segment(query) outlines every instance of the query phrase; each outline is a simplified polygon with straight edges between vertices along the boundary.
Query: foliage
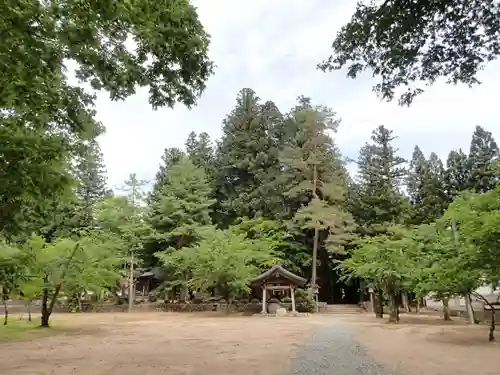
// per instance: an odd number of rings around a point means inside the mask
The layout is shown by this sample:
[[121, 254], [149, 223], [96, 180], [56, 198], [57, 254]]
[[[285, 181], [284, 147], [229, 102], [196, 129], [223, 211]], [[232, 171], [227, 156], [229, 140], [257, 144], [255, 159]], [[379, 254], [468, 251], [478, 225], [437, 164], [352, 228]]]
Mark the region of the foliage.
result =
[[[440, 77], [446, 78], [448, 83], [464, 83], [468, 85], [479, 83], [477, 74], [486, 63], [497, 58], [499, 54], [500, 28], [500, 3], [495, 0], [454, 0], [446, 2], [435, 1], [423, 2], [408, 2], [396, 0], [388, 0], [381, 2], [359, 2], [351, 19], [338, 33], [332, 45], [333, 55], [318, 66], [324, 71], [340, 69], [347, 66], [347, 76], [355, 78], [366, 69], [370, 69], [380, 80], [373, 90], [384, 99], [391, 100], [398, 94], [400, 105], [410, 105], [415, 96], [423, 92], [422, 85], [432, 84]], [[397, 90], [400, 86], [405, 89], [401, 94]]]
[[296, 310], [299, 312], [310, 313], [315, 311], [316, 305], [314, 301], [307, 292], [303, 289], [299, 289], [301, 288], [295, 290], [295, 294]]
[[211, 224], [211, 207], [214, 202], [210, 197], [211, 191], [204, 169], [197, 167], [187, 158], [182, 158], [170, 168], [162, 187], [151, 204], [147, 221], [154, 230], [153, 236], [148, 240], [147, 249], [148, 255], [172, 247], [179, 249], [185, 246], [192, 246], [199, 238], [198, 228]]
[[362, 234], [372, 234], [383, 233], [388, 226], [399, 223], [403, 220], [404, 206], [404, 198], [401, 192], [402, 183], [407, 173], [403, 166], [405, 160], [397, 155], [398, 151], [392, 143], [396, 138], [391, 130], [380, 126], [372, 132], [371, 143], [367, 143], [361, 148], [357, 162], [358, 168], [355, 184], [355, 193], [352, 197], [351, 208]]
[[47, 243], [40, 237], [34, 236], [21, 248], [26, 256], [32, 259], [29, 276], [30, 282], [42, 286], [40, 294], [42, 298], [42, 327], [48, 327], [49, 319], [58, 298], [62, 294], [69, 295], [77, 289], [98, 293], [104, 288], [114, 286], [121, 277], [121, 271], [119, 267], [123, 260], [114, 238], [97, 233], [91, 236], [83, 237], [77, 239], [61, 238], [52, 243]]
[[223, 120], [222, 137], [217, 146], [215, 160], [215, 191], [217, 202], [214, 218], [222, 226], [226, 227], [239, 217], [252, 217], [261, 215], [267, 218], [274, 218], [282, 214], [282, 206], [281, 185], [275, 180], [279, 173], [278, 146], [280, 141], [278, 131], [282, 124], [282, 115], [273, 102], [262, 103], [253, 90], [249, 89], [243, 89], [238, 93], [236, 105], [229, 115]]
[[492, 133], [488, 131], [477, 125], [472, 136], [468, 161], [470, 172], [470, 188], [478, 192], [486, 192], [494, 188], [499, 176], [490, 166], [500, 159], [500, 150], [492, 136]]
[[415, 225], [433, 222], [442, 216], [448, 202], [448, 198], [446, 194], [444, 178], [444, 168], [441, 162], [435, 153], [432, 152], [428, 160], [416, 145], [413, 156], [408, 177], [408, 193], [411, 205], [408, 222]]
[[[178, 101], [190, 107], [203, 89], [213, 67], [207, 56], [209, 39], [199, 20], [195, 9], [188, 0], [172, 1], [135, 0], [110, 6], [106, 3], [83, 1], [51, 1], [24, 0], [17, 2], [5, 2], [0, 5], [0, 29], [9, 31], [1, 35], [0, 64], [2, 68], [0, 83], [0, 188], [2, 194], [0, 205], [0, 230], [10, 235], [30, 235], [23, 228], [24, 221], [29, 221], [30, 211], [38, 209], [38, 202], [65, 189], [71, 181], [68, 166], [76, 156], [83, 141], [94, 138], [103, 132], [103, 126], [95, 120], [94, 94], [84, 90], [80, 85], [87, 82], [93, 90], [105, 90], [113, 100], [122, 100], [135, 93], [138, 87], [149, 87], [149, 101], [153, 108], [172, 106]], [[72, 72], [78, 80], [78, 86], [70, 83]], [[135, 48], [128, 48], [130, 40]]]
[[230, 304], [236, 295], [249, 291], [249, 284], [253, 277], [257, 276], [263, 267], [267, 267], [278, 260], [269, 248], [268, 241], [257, 239], [249, 239], [236, 230], [219, 230], [212, 227], [207, 227], [201, 232], [202, 238], [197, 245], [190, 247], [185, 247], [180, 250], [171, 249], [166, 252], [161, 252], [156, 254], [163, 264], [174, 271], [178, 278], [175, 282], [171, 283], [172, 286], [184, 283], [184, 276], [188, 273], [190, 277], [186, 284], [190, 289], [200, 292], [208, 292], [215, 289]]
[[444, 217], [445, 220], [452, 221], [456, 223], [459, 229], [460, 239], [466, 246], [469, 251], [465, 255], [467, 262], [467, 269], [480, 270], [481, 278], [486, 283], [497, 285], [500, 281], [500, 259], [498, 255], [498, 250], [500, 243], [500, 186], [494, 189], [482, 194], [467, 193], [451, 204]]

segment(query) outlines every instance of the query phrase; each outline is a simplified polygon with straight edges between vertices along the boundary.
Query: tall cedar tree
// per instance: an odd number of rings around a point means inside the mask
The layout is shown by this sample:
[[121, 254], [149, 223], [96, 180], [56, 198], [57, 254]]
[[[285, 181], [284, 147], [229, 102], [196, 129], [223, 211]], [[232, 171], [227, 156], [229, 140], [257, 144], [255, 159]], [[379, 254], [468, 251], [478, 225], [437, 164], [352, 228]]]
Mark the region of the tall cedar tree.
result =
[[155, 252], [164, 251], [170, 248], [179, 249], [186, 246], [193, 246], [198, 240], [200, 227], [211, 225], [210, 208], [214, 202], [211, 198], [211, 188], [203, 169], [195, 166], [189, 158], [185, 157], [171, 166], [164, 183], [156, 198], [151, 204], [149, 222], [157, 234], [147, 246], [147, 252], [151, 257]]
[[281, 161], [283, 172], [288, 178], [290, 188], [286, 194], [290, 197], [296, 197], [304, 204], [295, 214], [294, 220], [302, 229], [313, 230], [313, 246], [311, 284], [314, 288], [317, 283], [317, 265], [318, 249], [320, 245], [320, 233], [326, 233], [328, 247], [337, 252], [342, 249], [346, 242], [350, 239], [354, 224], [351, 216], [340, 207], [343, 202], [345, 184], [343, 167], [338, 157], [338, 153], [327, 131], [336, 131], [339, 121], [331, 110], [325, 107], [311, 107], [308, 99], [301, 97], [299, 101], [299, 105], [292, 111], [291, 115], [296, 126], [296, 133], [294, 138], [282, 153]]
[[275, 136], [275, 128], [281, 127], [282, 117], [276, 106], [270, 102], [262, 104], [252, 89], [243, 89], [238, 93], [236, 106], [223, 122], [222, 137], [216, 151], [216, 159], [215, 186], [218, 203], [217, 208], [217, 220], [220, 225], [227, 226], [237, 218], [246, 216], [251, 218], [257, 215], [262, 215], [266, 217], [275, 217], [282, 207], [282, 198], [276, 182], [276, 177], [279, 173], [279, 141]]
[[170, 148], [166, 148], [161, 158], [162, 163], [160, 164], [158, 172], [156, 174], [155, 179], [152, 190], [148, 198], [150, 202], [155, 199], [158, 195], [166, 181], [166, 177], [171, 167], [185, 157], [185, 153], [181, 149], [174, 147]]
[[195, 132], [191, 132], [188, 136], [188, 138], [185, 144], [186, 150], [187, 155], [192, 162], [195, 166], [203, 168], [210, 179], [213, 176], [214, 170], [214, 152], [210, 138], [210, 136], [205, 132], [203, 132], [198, 135], [197, 136]]
[[358, 158], [357, 189], [357, 201], [355, 205], [355, 212], [358, 225], [362, 227], [362, 232], [369, 234], [376, 234], [384, 231], [388, 225], [400, 222], [404, 207], [404, 199], [400, 190], [406, 171], [403, 166], [405, 160], [397, 154], [398, 150], [391, 144], [396, 137], [392, 135], [393, 132], [382, 125], [373, 131], [371, 138], [372, 143], [367, 143], [362, 147]]
[[447, 196], [445, 191], [444, 178], [444, 168], [442, 162], [435, 153], [431, 153], [429, 159], [426, 159], [419, 147], [415, 146], [412, 159], [410, 165], [410, 169], [407, 181], [407, 189], [410, 201], [411, 207], [408, 217], [409, 223], [416, 225], [431, 223], [442, 216], [447, 204]]
[[107, 188], [106, 171], [104, 166], [103, 157], [99, 145], [94, 138], [81, 146], [81, 152], [75, 166], [76, 193], [79, 208], [78, 213], [80, 225], [84, 227], [92, 226], [94, 221], [93, 209], [96, 203], [101, 200], [106, 196], [111, 194]]
[[440, 77], [445, 77], [448, 83], [463, 83], [469, 85], [479, 83], [477, 74], [486, 63], [498, 58], [500, 34], [500, 3], [496, 0], [405, 1], [398, 0], [370, 1], [359, 2], [351, 19], [337, 34], [332, 46], [333, 54], [319, 66], [323, 71], [340, 69], [347, 66], [347, 76], [354, 78], [369, 67], [380, 80], [373, 90], [384, 99], [393, 100], [400, 87], [404, 89], [399, 97], [399, 104], [409, 105], [415, 96], [423, 92], [422, 86], [433, 83]]
[[449, 154], [447, 159], [445, 175], [445, 188], [449, 203], [451, 202], [463, 191], [467, 190], [471, 179], [471, 175], [468, 163], [468, 156], [460, 148], [458, 151], [452, 150]]
[[486, 192], [494, 188], [499, 176], [497, 175], [492, 167], [499, 158], [499, 148], [493, 137], [491, 132], [487, 131], [480, 126], [476, 126], [471, 141], [468, 163], [471, 175], [469, 187], [477, 192]]

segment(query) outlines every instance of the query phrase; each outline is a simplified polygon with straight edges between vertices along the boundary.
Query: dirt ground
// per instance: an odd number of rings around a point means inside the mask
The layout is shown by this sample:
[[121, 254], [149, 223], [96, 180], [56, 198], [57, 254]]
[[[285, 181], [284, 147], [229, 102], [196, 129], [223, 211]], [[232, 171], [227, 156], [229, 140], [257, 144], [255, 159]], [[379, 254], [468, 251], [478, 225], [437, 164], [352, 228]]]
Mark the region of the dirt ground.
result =
[[58, 335], [29, 342], [15, 342], [0, 344], [0, 374], [17, 375], [155, 375], [159, 374], [178, 375], [234, 374], [245, 375], [258, 374], [275, 375], [282, 374], [289, 364], [294, 352], [308, 337], [315, 324], [314, 320], [306, 318], [230, 317], [159, 313], [140, 314], [116, 314], [58, 315], [59, 324], [79, 326], [80, 330], [63, 335]]
[[312, 331], [320, 326], [335, 324], [348, 324], [356, 333], [356, 339], [375, 360], [397, 375], [499, 375], [500, 345], [487, 343], [487, 327], [467, 326], [458, 318], [447, 325], [437, 317], [403, 316], [400, 325], [387, 325], [369, 315], [344, 316], [318, 315], [295, 318], [277, 318], [233, 316], [229, 317], [200, 314], [180, 314], [158, 313], [122, 314], [80, 314], [56, 315], [54, 323], [59, 333], [54, 336], [28, 341], [0, 343], [0, 374], [13, 375], [186, 375], [204, 375], [208, 374], [227, 375], [282, 375], [286, 373], [296, 352], [310, 339]]
[[[370, 315], [363, 318], [345, 319], [357, 327], [357, 340], [376, 361], [395, 373], [402, 375], [496, 375], [500, 374], [500, 343], [488, 343], [488, 326], [467, 326], [462, 319], [458, 318], [451, 322], [445, 322], [437, 316], [402, 316], [401, 324], [395, 325], [389, 325], [379, 321]], [[500, 329], [496, 336], [500, 342]]]

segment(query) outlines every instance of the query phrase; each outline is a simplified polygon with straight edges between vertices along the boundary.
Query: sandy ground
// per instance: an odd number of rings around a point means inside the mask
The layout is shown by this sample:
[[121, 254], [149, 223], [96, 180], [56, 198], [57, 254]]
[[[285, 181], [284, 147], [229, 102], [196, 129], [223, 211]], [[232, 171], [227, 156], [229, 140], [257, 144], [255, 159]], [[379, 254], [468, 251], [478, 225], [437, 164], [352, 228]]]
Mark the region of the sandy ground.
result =
[[[436, 316], [403, 316], [400, 324], [396, 325], [381, 323], [370, 315], [362, 318], [350, 319], [344, 319], [357, 327], [356, 339], [376, 361], [395, 373], [402, 375], [496, 375], [500, 374], [500, 343], [488, 343], [488, 328], [484, 326], [467, 326], [462, 319], [458, 318], [448, 323], [443, 321]], [[500, 342], [500, 329], [496, 336]]]
[[307, 317], [285, 318], [204, 316], [202, 315], [148, 313], [140, 315], [126, 314], [90, 314], [59, 316], [60, 324], [71, 324], [82, 328], [78, 331], [64, 336], [59, 335], [27, 342], [19, 342], [0, 344], [0, 374], [17, 375], [116, 375], [149, 375], [158, 374], [179, 375], [236, 374], [243, 375], [258, 374], [275, 375], [282, 374], [290, 364], [290, 359], [298, 348], [308, 337], [315, 324], [314, 320]]
[[395, 375], [499, 375], [500, 345], [487, 343], [487, 327], [468, 326], [458, 319], [446, 325], [437, 317], [403, 317], [399, 325], [384, 324], [370, 315], [339, 316], [325, 315], [292, 318], [228, 317], [199, 314], [178, 314], [158, 313], [122, 314], [84, 314], [56, 315], [55, 324], [61, 327], [78, 327], [52, 337], [0, 344], [0, 375], [151, 375], [155, 374], [180, 375], [233, 375], [281, 375], [289, 373], [292, 360], [317, 329], [328, 329], [337, 324], [352, 329], [355, 338], [376, 361]]

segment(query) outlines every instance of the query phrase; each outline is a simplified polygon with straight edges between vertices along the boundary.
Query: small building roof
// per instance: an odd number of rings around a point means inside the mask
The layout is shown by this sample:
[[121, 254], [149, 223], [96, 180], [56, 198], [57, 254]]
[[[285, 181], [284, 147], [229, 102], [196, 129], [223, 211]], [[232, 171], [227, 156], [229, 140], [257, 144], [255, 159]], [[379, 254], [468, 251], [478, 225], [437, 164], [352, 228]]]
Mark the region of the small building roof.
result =
[[251, 283], [258, 283], [265, 282], [269, 279], [280, 276], [296, 284], [301, 285], [306, 284], [307, 280], [287, 270], [280, 265], [282, 264], [276, 264], [268, 270], [263, 273], [254, 279]]

